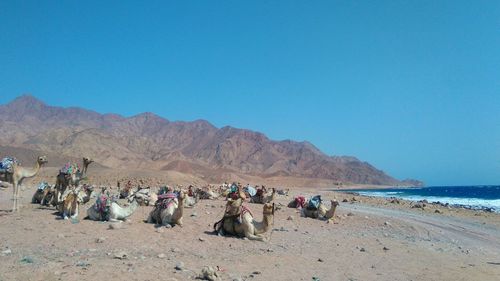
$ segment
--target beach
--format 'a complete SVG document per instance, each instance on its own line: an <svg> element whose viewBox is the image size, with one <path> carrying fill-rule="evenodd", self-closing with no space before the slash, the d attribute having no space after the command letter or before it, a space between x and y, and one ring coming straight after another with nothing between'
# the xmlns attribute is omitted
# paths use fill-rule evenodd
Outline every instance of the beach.
<svg viewBox="0 0 500 281"><path fill-rule="evenodd" d="M160 228L144 222L152 208L147 206L139 207L128 222L124 222L116 229L110 229L110 223L81 220L92 201L80 209L80 221L60 220L53 209L29 203L35 187L23 190L22 209L18 214L9 214L11 190L2 190L0 200L0 250L0 280L95 280L104 278L110 280L194 280L205 266L212 266L222 280L314 280L397 280L496 280L500 274L500 214L454 208L446 208L429 204L423 208L412 208L413 203L405 201L391 203L389 199L365 197L323 189L291 189L289 196L278 196L272 231L266 234L267 242L252 241L233 237L221 237L213 234L213 224L222 217L225 200L202 200L193 209L184 209L184 227ZM320 193L327 204L334 198L340 202L333 223L315 219L301 217L299 211L286 206L295 195L311 196ZM262 205L247 203L257 221L262 219Z"/></svg>

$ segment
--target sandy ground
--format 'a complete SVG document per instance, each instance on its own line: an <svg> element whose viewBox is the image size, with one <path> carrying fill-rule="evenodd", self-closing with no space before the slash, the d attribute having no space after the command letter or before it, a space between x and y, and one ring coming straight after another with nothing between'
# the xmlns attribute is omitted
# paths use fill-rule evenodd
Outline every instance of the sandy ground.
<svg viewBox="0 0 500 281"><path fill-rule="evenodd" d="M406 202L392 204L388 200L356 196L353 202L353 195L323 190L297 189L292 191L289 197L279 196L276 203L282 207L276 213L272 232L268 234L269 242L250 241L238 238L213 236L212 226L222 215L225 202L221 200L203 200L192 209L185 209L184 227L160 228L144 222L152 207L140 207L128 222L123 223L120 229L110 229L109 224L85 220L73 221L59 220L53 208L45 208L29 203L35 188L23 191L22 210L17 214L9 214L12 190L0 190L0 280L194 280L205 265L217 268L221 280L314 280L374 280L500 280L500 215L460 209L450 209L432 205L422 210L413 208ZM319 193L326 199L336 198L341 202L334 223L301 217L295 209L287 208L287 203L297 194L313 195ZM262 205L248 204L257 220L262 220ZM115 254L127 254L124 259L116 259Z"/></svg>

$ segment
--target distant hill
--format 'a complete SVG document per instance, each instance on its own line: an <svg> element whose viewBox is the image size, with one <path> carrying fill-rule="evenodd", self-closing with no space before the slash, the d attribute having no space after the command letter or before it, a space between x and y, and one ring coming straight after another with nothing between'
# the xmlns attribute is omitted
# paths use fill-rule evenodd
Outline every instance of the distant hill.
<svg viewBox="0 0 500 281"><path fill-rule="evenodd" d="M112 168L166 170L207 177L213 180L223 180L231 175L249 175L262 178L279 177L286 177L329 180L333 183L340 182L344 183L386 185L404 185L404 183L393 178L369 164L352 157L326 155L309 142L298 142L289 140L277 141L270 140L262 133L230 127L217 128L205 120L198 120L191 122L171 122L152 113L144 113L130 117L125 117L115 114L102 114L76 107L65 108L49 106L32 96L24 95L5 105L0 105L0 145L53 153L60 158L66 156L79 159L84 155L94 158L99 164Z"/></svg>

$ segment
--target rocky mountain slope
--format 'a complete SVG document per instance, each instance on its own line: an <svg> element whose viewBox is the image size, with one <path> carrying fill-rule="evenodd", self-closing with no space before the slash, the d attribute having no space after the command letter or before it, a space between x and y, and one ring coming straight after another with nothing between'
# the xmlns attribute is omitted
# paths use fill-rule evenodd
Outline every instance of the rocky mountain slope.
<svg viewBox="0 0 500 281"><path fill-rule="evenodd" d="M49 106L32 96L24 95L7 104L0 106L0 145L11 147L18 147L79 158L84 155L94 158L99 164L111 168L166 170L172 170L214 179L222 179L232 174L249 175L265 178L276 177L290 177L329 180L333 183L339 182L346 183L392 185L402 183L367 163L352 157L327 156L310 143L287 140L279 141L271 140L261 133L248 130L229 127L216 128L204 119L191 122L171 122L152 113L143 113L129 118L114 114L103 114L75 107L65 108Z"/></svg>

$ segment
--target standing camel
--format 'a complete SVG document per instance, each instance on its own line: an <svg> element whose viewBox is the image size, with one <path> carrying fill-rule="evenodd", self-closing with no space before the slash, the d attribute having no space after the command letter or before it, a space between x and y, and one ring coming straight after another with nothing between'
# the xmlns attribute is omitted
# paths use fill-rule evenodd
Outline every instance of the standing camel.
<svg viewBox="0 0 500 281"><path fill-rule="evenodd" d="M13 205L12 212L16 212L19 211L18 201L19 195L19 190L23 180L26 178L30 178L36 176L40 170L41 166L48 162L46 156L39 156L37 160L36 164L34 168L30 168L21 166L15 161L13 162L11 168L0 172L0 179L4 181L8 182L13 185Z"/></svg>

